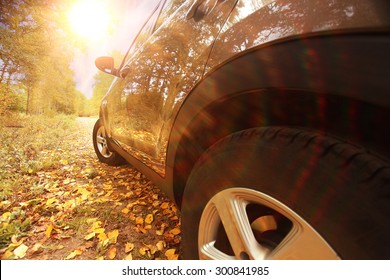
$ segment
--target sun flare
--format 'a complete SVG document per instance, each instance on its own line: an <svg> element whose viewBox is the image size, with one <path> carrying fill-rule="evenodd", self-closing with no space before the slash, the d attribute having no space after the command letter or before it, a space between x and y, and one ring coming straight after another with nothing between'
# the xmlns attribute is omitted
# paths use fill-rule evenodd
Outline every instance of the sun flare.
<svg viewBox="0 0 390 280"><path fill-rule="evenodd" d="M74 5L69 12L68 17L71 26L73 31L79 36L84 39L91 41L96 41L103 38L108 35L110 22L111 21L109 12L106 6L103 2L99 1L85 0L81 0Z"/></svg>

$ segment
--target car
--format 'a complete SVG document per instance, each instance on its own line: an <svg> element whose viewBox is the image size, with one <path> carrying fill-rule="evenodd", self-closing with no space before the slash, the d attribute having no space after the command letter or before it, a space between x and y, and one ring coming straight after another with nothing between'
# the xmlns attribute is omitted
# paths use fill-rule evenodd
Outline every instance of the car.
<svg viewBox="0 0 390 280"><path fill-rule="evenodd" d="M114 67L114 58L105 56L96 59L97 68L116 77L101 103L99 118L93 130L94 149L100 161L113 166L128 162L149 178L176 203L181 212L183 259L390 259L390 129L387 123L390 119L390 6L388 1L370 0L156 0L149 16L119 67Z"/></svg>

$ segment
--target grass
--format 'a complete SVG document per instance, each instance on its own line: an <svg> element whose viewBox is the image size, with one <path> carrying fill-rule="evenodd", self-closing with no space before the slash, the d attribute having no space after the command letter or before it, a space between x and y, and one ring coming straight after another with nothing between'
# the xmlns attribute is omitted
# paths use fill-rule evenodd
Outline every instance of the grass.
<svg viewBox="0 0 390 280"><path fill-rule="evenodd" d="M30 227L31 222L28 218L24 217L22 209L18 204L21 198L32 202L40 197L44 190L39 184L40 177L35 175L42 170L48 170L56 168L59 164L67 156L60 152L64 143L70 136L69 131L74 131L75 123L75 118L72 116L58 115L49 118L45 116L28 116L15 114L0 118L0 209L2 213L0 217L0 249L9 243L11 236L18 238L25 236Z"/></svg>
<svg viewBox="0 0 390 280"><path fill-rule="evenodd" d="M27 174L34 174L43 169L47 169L56 165L63 155L55 152L60 150L63 143L69 136L69 132L75 127L75 118L71 116L67 116L61 115L50 118L43 116L26 116L16 115L12 118L6 118L0 119L0 142L4 144L0 148L0 156L3 160L0 163L0 181L9 178L13 180L20 175Z"/></svg>

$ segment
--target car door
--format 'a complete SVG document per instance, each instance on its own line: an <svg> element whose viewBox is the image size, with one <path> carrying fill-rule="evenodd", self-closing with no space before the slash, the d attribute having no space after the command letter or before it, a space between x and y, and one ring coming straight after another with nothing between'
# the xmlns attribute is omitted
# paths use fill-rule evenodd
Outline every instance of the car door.
<svg viewBox="0 0 390 280"><path fill-rule="evenodd" d="M123 149L152 168L160 175L164 177L167 142L174 117L186 96L203 75L205 66L214 41L218 35L237 0L211 0L199 1L167 0L156 22L153 34L143 41L136 46L134 52L130 55L121 72L125 77L114 85L110 95L106 96L110 130L113 137Z"/></svg>

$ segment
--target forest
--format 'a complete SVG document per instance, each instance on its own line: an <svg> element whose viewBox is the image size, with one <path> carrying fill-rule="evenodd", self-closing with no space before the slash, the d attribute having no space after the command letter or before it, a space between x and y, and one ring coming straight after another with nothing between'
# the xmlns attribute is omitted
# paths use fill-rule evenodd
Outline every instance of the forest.
<svg viewBox="0 0 390 280"><path fill-rule="evenodd" d="M127 165L116 167L100 164L94 152L91 134L98 115L100 101L114 78L102 72L98 73L97 68L74 63L75 57L91 49L91 41L85 40L94 31L101 37L104 26L98 26L107 12L104 8L90 12L105 1L73 0L0 0L0 144L0 260L27 259L31 260L142 259L179 259L180 250L180 221L176 206L144 176L135 169ZM93 81L92 96L78 90L77 85L81 69L93 69L94 73L88 73ZM88 4L76 13L73 24L69 22L69 12L74 6ZM74 31L89 26L93 29L86 29L83 36L77 36ZM98 22L93 24L89 19L91 15L97 16ZM113 57L121 56L119 51L110 51Z"/></svg>
<svg viewBox="0 0 390 280"><path fill-rule="evenodd" d="M21 113L29 115L50 115L61 114L81 116L97 115L99 103L112 79L109 75L96 74L94 88L92 97L88 99L83 93L77 90L72 63L73 58L76 52L84 52L86 43L72 34L65 11L69 10L74 1L42 0L1 0L0 11L0 116L15 113Z"/></svg>

